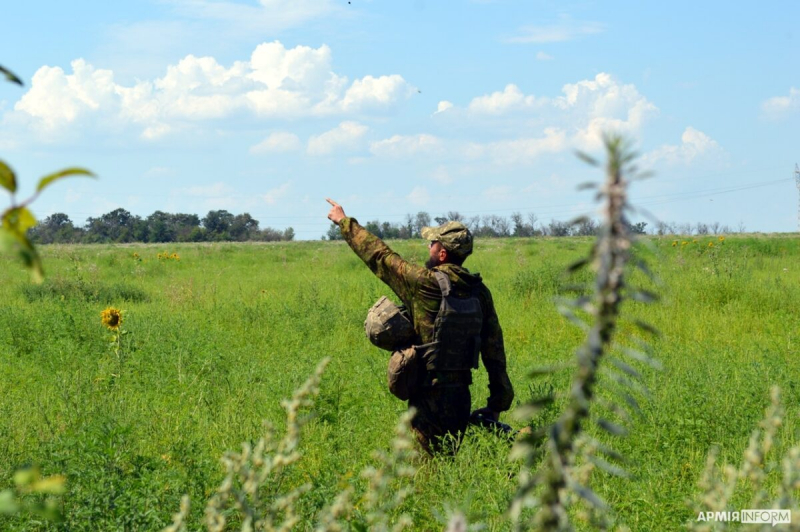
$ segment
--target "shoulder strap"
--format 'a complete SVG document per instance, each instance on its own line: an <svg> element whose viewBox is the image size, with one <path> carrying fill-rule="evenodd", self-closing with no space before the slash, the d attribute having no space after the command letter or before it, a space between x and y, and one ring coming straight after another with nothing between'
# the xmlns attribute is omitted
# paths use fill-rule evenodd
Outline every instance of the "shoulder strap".
<svg viewBox="0 0 800 532"><path fill-rule="evenodd" d="M434 274L441 290L443 297L448 297L451 289L451 284L448 276L444 272L438 271L433 271Z"/></svg>

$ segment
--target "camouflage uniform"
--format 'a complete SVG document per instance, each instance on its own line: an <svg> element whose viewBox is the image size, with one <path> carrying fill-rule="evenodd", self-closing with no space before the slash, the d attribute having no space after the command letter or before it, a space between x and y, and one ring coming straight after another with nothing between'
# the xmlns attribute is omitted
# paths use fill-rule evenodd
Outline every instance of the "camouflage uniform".
<svg viewBox="0 0 800 532"><path fill-rule="evenodd" d="M349 245L374 273L393 290L411 314L416 335L415 344L432 343L434 322L438 313L442 296L440 288L432 270L408 263L377 237L366 230L353 218L346 217L340 223L342 235ZM471 381L471 372L436 372L426 371L421 391L409 399L409 406L417 409L412 425L422 446L429 451L440 448L440 438L448 433L457 436L466 429L471 411L471 400L469 388ZM506 360L502 333L489 289L483 284L479 274L473 274L461 266L445 263L434 268L447 274L452 284L452 293L458 297L470 297L473 286L480 285L479 298L483 314L483 325L481 333L481 358L489 376L489 391L488 408L499 412L508 410L513 400L514 392L506 370Z"/></svg>

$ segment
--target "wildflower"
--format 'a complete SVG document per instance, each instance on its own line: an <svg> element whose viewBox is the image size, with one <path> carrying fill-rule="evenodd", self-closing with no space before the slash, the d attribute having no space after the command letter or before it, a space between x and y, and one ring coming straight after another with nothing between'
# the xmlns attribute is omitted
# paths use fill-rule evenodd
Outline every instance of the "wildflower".
<svg viewBox="0 0 800 532"><path fill-rule="evenodd" d="M694 240L691 242L696 243L699 241L697 239L692 239Z"/></svg>
<svg viewBox="0 0 800 532"><path fill-rule="evenodd" d="M681 244L681 246L685 246L689 243L686 241L682 241Z"/></svg>
<svg viewBox="0 0 800 532"><path fill-rule="evenodd" d="M672 242L672 246L675 247L677 246L678 242L677 240L676 240Z"/></svg>
<svg viewBox="0 0 800 532"><path fill-rule="evenodd" d="M709 242L708 245L709 248L714 247L714 243L713 242Z"/></svg>
<svg viewBox="0 0 800 532"><path fill-rule="evenodd" d="M180 260L180 258L178 254L177 253L173 253L170 257L172 259L176 260Z"/></svg>
<svg viewBox="0 0 800 532"><path fill-rule="evenodd" d="M724 242L725 238L724 236L720 235L718 238L719 242Z"/></svg>
<svg viewBox="0 0 800 532"><path fill-rule="evenodd" d="M137 260L140 258L139 254L135 252L133 254L133 258Z"/></svg>
<svg viewBox="0 0 800 532"><path fill-rule="evenodd" d="M110 330L118 330L121 325L122 321L122 311L113 307L109 307L101 312L101 320L102 324L106 326Z"/></svg>

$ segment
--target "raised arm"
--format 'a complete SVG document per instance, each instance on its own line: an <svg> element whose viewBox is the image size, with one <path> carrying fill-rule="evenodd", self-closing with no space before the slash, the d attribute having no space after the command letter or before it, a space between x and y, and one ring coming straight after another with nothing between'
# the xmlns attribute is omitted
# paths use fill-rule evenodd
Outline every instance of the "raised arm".
<svg viewBox="0 0 800 532"><path fill-rule="evenodd" d="M365 229L355 219L346 216L342 207L332 200L328 200L332 207L328 215L329 219L340 227L344 239L353 250L375 274L393 290L406 306L409 306L416 292L426 281L424 268L410 264L387 246L382 240Z"/></svg>

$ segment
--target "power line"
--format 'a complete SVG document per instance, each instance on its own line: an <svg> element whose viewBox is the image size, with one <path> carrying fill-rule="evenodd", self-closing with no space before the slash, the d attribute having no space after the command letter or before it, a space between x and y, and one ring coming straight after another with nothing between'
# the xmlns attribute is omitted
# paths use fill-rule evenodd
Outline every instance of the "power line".
<svg viewBox="0 0 800 532"><path fill-rule="evenodd" d="M770 186L786 182L791 179L782 179L711 188L702 190L674 192L641 197L637 198L636 205L645 206L658 205L741 191ZM542 215L554 216L585 212L585 204L574 203L555 204L488 210L457 211L461 214L470 215L491 214L527 211ZM256 212L249 212L252 216L260 221L275 220L319 220L321 216L296 216L292 215L280 216ZM394 213L368 214L358 213L358 217L364 219L376 217L384 220L389 219L405 218L409 213ZM98 213L80 212L73 211L72 215L96 216ZM318 224L292 224L301 227L303 226L315 226ZM796 175L796 179L800 190L800 178ZM51 211L50 214L61 211Z"/></svg>

